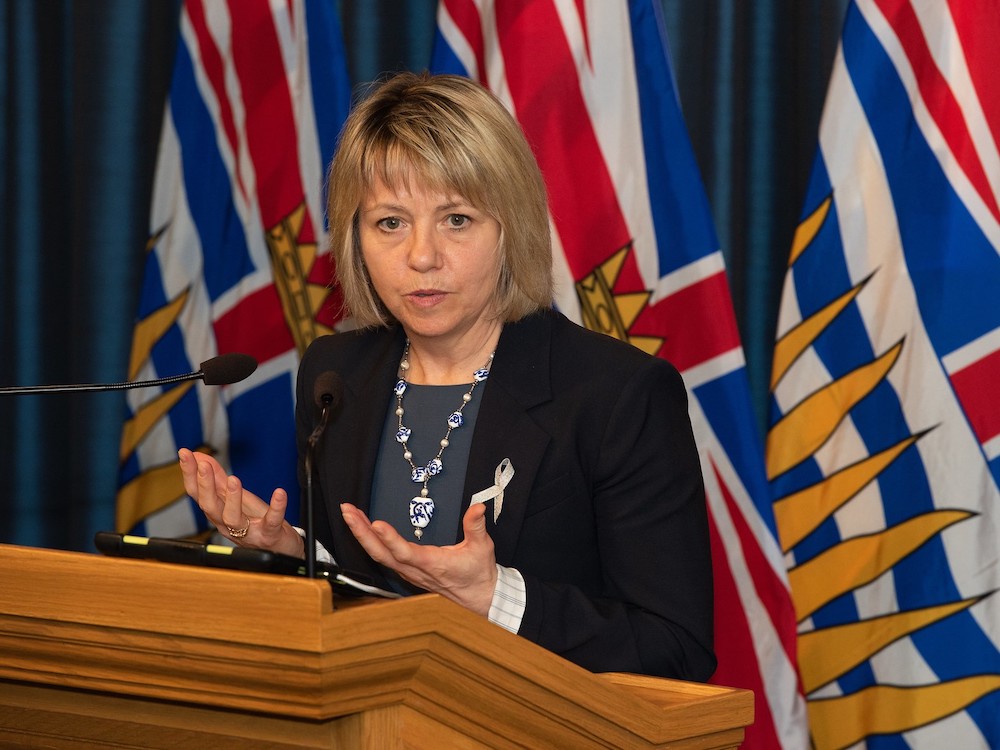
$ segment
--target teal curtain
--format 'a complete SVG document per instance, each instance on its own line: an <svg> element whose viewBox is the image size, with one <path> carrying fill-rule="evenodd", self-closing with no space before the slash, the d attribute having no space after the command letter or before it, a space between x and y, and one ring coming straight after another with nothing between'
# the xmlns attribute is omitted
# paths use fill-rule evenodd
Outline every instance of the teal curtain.
<svg viewBox="0 0 1000 750"><path fill-rule="evenodd" d="M159 129L169 83L180 0L0 0L0 277L0 385L124 381L139 287ZM763 426L778 294L813 155L820 110L847 0L662 0L681 100L728 264L737 316L744 339L755 404ZM0 396L0 542L90 551L95 531L113 527L119 440L125 407L122 394ZM436 0L332 0L341 15L352 81L360 87L387 71L427 67L434 38Z"/></svg>
<svg viewBox="0 0 1000 750"><path fill-rule="evenodd" d="M848 0L779 0L727 1L662 0L683 111L706 188L729 273L731 289L746 356L754 405L762 432L765 428L771 359L782 280L815 150L820 114Z"/></svg>
<svg viewBox="0 0 1000 750"><path fill-rule="evenodd" d="M131 323L134 319L159 124L169 80L177 13L176 2L120 0L2 0L0 15L0 238L0 385L121 381L127 369ZM0 396L0 542L86 550L97 528L108 528L113 514L118 443L125 411L120 395L86 393L79 396Z"/></svg>

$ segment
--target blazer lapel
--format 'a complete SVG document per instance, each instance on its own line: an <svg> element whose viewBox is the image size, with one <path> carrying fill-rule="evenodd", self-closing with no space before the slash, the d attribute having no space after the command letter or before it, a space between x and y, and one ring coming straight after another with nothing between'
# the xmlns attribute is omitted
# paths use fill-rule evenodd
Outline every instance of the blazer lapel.
<svg viewBox="0 0 1000 750"><path fill-rule="evenodd" d="M323 460L319 462L325 499L333 536L333 552L339 564L351 572L370 575L376 585L386 588L388 584L380 568L370 558L340 519L339 506L341 502L350 502L366 513L369 509L375 462L377 458L382 428L397 367L405 339L397 329L368 336L351 363L339 364L344 376L344 400L339 417L332 422L322 444Z"/></svg>
<svg viewBox="0 0 1000 750"><path fill-rule="evenodd" d="M397 328L373 339L370 346L366 346L359 359L347 370L350 374L345 382L345 397L352 400L354 417L351 421L353 434L341 434L337 445L338 461L340 466L369 467L367 472L343 471L341 475L354 477L353 486L347 486L333 478L335 490L340 493L336 502L347 500L365 512L369 510L375 463L377 459L383 425L405 340L401 331Z"/></svg>
<svg viewBox="0 0 1000 750"><path fill-rule="evenodd" d="M519 322L505 324L476 422L463 496L466 509L472 495L494 484L497 467L505 458L510 460L515 474L505 489L501 515L495 524L493 518L494 499L487 502L487 528L495 544L497 562L508 565L514 553L521 525L537 470L551 437L532 420L528 413L531 408L551 399L550 360L551 320L548 313L530 316ZM461 526L457 534L460 540L463 535Z"/></svg>

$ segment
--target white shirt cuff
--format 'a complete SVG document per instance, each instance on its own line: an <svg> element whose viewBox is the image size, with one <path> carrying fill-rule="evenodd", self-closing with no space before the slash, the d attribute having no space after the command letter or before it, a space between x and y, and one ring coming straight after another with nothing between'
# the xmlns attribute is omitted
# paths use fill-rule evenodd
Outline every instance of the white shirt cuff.
<svg viewBox="0 0 1000 750"><path fill-rule="evenodd" d="M316 562L328 564L336 565L336 561L328 550L317 539L314 543L316 552L315 557ZM305 530L299 527L292 526L296 532L305 540L306 534Z"/></svg>
<svg viewBox="0 0 1000 750"><path fill-rule="evenodd" d="M523 577L517 569L505 567L498 564L496 566L498 575L488 616L489 621L502 627L511 632L516 634L519 630L526 607L526 589Z"/></svg>

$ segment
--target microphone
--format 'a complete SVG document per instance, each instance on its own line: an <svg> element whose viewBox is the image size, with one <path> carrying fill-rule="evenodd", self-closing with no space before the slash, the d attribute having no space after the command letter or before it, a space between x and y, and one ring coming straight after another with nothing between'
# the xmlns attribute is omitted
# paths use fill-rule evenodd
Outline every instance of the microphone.
<svg viewBox="0 0 1000 750"><path fill-rule="evenodd" d="M314 403L320 410L319 420L309 437L305 458L306 487L305 530L306 531L305 546L306 576L314 579L316 564L313 486L314 465L316 448L327 426L331 415L339 405L342 399L344 386L341 377L334 371L324 371L317 378L314 385Z"/></svg>
<svg viewBox="0 0 1000 750"><path fill-rule="evenodd" d="M252 357L241 353L226 353L202 362L199 371L185 374L144 381L131 381L109 384L77 384L0 387L0 395L16 395L46 393L57 393L91 391L110 391L166 385L187 381L201 379L207 385L226 385L242 381L255 371L258 362Z"/></svg>

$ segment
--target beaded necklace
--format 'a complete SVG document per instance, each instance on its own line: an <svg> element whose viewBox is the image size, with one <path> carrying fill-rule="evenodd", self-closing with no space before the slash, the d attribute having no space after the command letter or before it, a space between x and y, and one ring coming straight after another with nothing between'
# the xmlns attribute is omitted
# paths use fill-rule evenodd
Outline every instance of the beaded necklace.
<svg viewBox="0 0 1000 750"><path fill-rule="evenodd" d="M419 496L412 497L409 504L409 516L415 537L419 540L423 534L423 530L430 522L434 512L434 501L429 495L429 483L431 478L441 473L444 468L442 456L449 443L449 438L453 430L464 425L463 409L472 399L472 395L477 385L487 379L495 352L491 353L485 365L473 373L473 381L469 389L462 397L462 404L447 419L447 429L445 435L439 442L439 449L435 457L423 466L418 466L414 463L412 453L407 446L412 430L403 424L403 396L407 388L406 372L409 368L408 356L410 343L408 339L399 365L398 380L394 388L397 404L395 412L398 419L398 427L395 439L402 445L404 458L411 468L411 481L422 485Z"/></svg>

